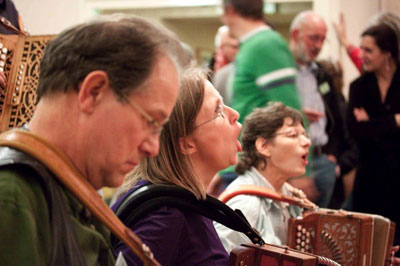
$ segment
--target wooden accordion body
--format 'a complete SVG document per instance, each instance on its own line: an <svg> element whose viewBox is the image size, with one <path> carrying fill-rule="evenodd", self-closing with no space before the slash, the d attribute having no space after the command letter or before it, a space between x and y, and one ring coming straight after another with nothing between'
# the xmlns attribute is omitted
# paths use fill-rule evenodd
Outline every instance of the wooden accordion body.
<svg viewBox="0 0 400 266"><path fill-rule="evenodd" d="M231 266L284 266L334 266L339 265L328 259L308 253L302 252L285 247L267 244L261 247L253 244L243 244L243 245L232 250L230 256L228 265Z"/></svg>
<svg viewBox="0 0 400 266"><path fill-rule="evenodd" d="M378 215L350 212L339 210L320 209L315 211L308 211L304 213L302 218L293 218L289 220L288 236L288 245L294 249L315 254L329 258L344 266L381 266L390 265L390 254L394 239L395 224L388 219Z"/></svg>
<svg viewBox="0 0 400 266"><path fill-rule="evenodd" d="M0 34L0 72L4 72L7 79L6 89L0 88L0 132L4 131L10 128L18 127L29 121L33 114L37 100L37 96L36 92L38 84L40 61L43 55L44 50L48 42L56 36L54 35L32 36L4 35Z"/></svg>

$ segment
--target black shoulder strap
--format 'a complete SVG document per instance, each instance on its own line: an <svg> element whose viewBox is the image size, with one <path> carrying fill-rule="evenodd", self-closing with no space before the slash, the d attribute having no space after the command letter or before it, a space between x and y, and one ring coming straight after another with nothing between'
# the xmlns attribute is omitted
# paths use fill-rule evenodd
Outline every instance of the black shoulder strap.
<svg viewBox="0 0 400 266"><path fill-rule="evenodd" d="M44 166L32 157L20 151L6 147L0 147L0 167L11 166L23 166L28 168L34 173L42 187L49 206L52 242L52 249L50 255L50 260L48 265L54 266L63 265L77 265L82 266L87 264L79 246L75 231L72 224L67 210L65 204L62 192L56 180Z"/></svg>
<svg viewBox="0 0 400 266"><path fill-rule="evenodd" d="M207 195L206 200L198 200L193 193L181 187L169 185L159 185L149 184L131 192L120 204L116 210L116 215L127 225L133 225L142 217L154 210L160 207L165 206L174 207L180 209L192 211L224 225L233 230L241 232L247 235L252 242L261 246L265 243L258 232L251 226L240 210L234 210L214 197ZM112 238L112 244L116 245L116 239Z"/></svg>

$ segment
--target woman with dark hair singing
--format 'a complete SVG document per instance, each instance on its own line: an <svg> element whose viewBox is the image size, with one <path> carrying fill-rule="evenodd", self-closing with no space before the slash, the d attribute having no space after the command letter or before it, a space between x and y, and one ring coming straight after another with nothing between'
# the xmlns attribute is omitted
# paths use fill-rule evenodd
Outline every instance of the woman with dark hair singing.
<svg viewBox="0 0 400 266"><path fill-rule="evenodd" d="M311 142L302 124L302 117L299 111L286 106L281 103L273 103L267 107L256 109L245 119L242 135L242 141L243 151L235 170L240 176L228 186L227 190L233 189L243 185L252 185L269 189L287 195L291 195L292 187L286 182L289 178L303 175L306 169L308 150ZM252 195L239 195L226 202L233 209L240 209L253 227L257 229L267 243L281 245L286 243L288 223L289 218L301 215L301 208L297 206L286 203ZM222 225L215 223L220 238L228 252L241 244L249 242L245 236Z"/></svg>

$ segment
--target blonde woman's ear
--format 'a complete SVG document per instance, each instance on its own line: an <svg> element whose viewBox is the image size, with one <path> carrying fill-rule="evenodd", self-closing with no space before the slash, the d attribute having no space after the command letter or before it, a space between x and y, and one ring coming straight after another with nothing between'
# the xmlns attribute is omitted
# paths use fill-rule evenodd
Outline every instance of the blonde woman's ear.
<svg viewBox="0 0 400 266"><path fill-rule="evenodd" d="M196 152L197 150L197 148L194 141L192 137L188 136L186 137L182 137L179 139L180 151L185 155L190 155Z"/></svg>

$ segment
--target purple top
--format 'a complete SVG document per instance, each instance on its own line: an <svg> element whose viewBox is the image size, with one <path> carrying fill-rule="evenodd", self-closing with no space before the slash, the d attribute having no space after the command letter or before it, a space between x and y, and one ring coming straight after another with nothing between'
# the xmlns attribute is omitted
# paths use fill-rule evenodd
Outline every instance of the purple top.
<svg viewBox="0 0 400 266"><path fill-rule="evenodd" d="M205 217L195 213L165 206L155 210L144 217L130 228L145 244L149 246L158 262L163 266L172 265L227 265L229 257L218 236L211 220ZM122 251L128 265L142 265L140 259L126 246L121 241L114 248L114 252L116 256ZM119 206L121 202L133 189L131 189L112 206L113 211ZM134 189L141 187L149 182L143 180L138 182Z"/></svg>

